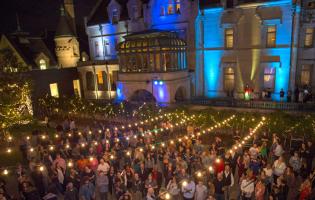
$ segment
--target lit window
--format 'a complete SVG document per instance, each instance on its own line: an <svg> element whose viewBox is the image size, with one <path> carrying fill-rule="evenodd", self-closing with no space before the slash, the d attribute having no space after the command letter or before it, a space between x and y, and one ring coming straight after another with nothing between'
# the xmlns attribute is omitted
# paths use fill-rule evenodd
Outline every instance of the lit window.
<svg viewBox="0 0 315 200"><path fill-rule="evenodd" d="M112 22L113 24L117 24L119 20L119 13L117 9L113 9L112 14Z"/></svg>
<svg viewBox="0 0 315 200"><path fill-rule="evenodd" d="M80 81L78 80L73 80L73 84L74 92L75 96L80 97L81 97L81 96Z"/></svg>
<svg viewBox="0 0 315 200"><path fill-rule="evenodd" d="M225 48L229 49L233 48L234 42L234 32L232 28L229 28L225 29Z"/></svg>
<svg viewBox="0 0 315 200"><path fill-rule="evenodd" d="M276 45L276 26L268 26L267 31L267 47L275 47Z"/></svg>
<svg viewBox="0 0 315 200"><path fill-rule="evenodd" d="M235 79L234 69L231 67L228 67L224 68L224 90L226 91L230 91L234 90L234 77Z"/></svg>
<svg viewBox="0 0 315 200"><path fill-rule="evenodd" d="M50 92L52 97L59 98L58 84L57 83L53 83L51 84L50 85Z"/></svg>
<svg viewBox="0 0 315 200"><path fill-rule="evenodd" d="M105 56L109 56L110 54L110 48L109 41L108 40L104 40L104 50Z"/></svg>
<svg viewBox="0 0 315 200"><path fill-rule="evenodd" d="M312 65L302 65L301 78L301 85L310 85L311 75L311 71Z"/></svg>
<svg viewBox="0 0 315 200"><path fill-rule="evenodd" d="M82 56L82 61L85 62L86 61L86 57L84 56Z"/></svg>
<svg viewBox="0 0 315 200"><path fill-rule="evenodd" d="M305 34L305 38L304 45L306 47L311 47L313 46L313 42L314 28L306 28Z"/></svg>
<svg viewBox="0 0 315 200"><path fill-rule="evenodd" d="M169 15L174 14L174 9L172 4L169 4L167 8L167 14Z"/></svg>
<svg viewBox="0 0 315 200"><path fill-rule="evenodd" d="M180 14L180 9L181 5L180 4L180 0L176 0L176 13L179 14Z"/></svg>
<svg viewBox="0 0 315 200"><path fill-rule="evenodd" d="M265 89L274 90L275 80L275 68L273 67L266 67L264 70L264 87Z"/></svg>
<svg viewBox="0 0 315 200"><path fill-rule="evenodd" d="M95 41L95 57L100 57L100 51L99 42L97 41Z"/></svg>
<svg viewBox="0 0 315 200"><path fill-rule="evenodd" d="M161 6L160 9L160 15L163 16L165 15L165 10L164 6Z"/></svg>
<svg viewBox="0 0 315 200"><path fill-rule="evenodd" d="M108 91L107 76L107 75L105 71L98 71L96 75L97 75L97 80L98 90L101 91Z"/></svg>
<svg viewBox="0 0 315 200"><path fill-rule="evenodd" d="M43 70L47 69L46 61L44 59L40 59L39 61L40 69Z"/></svg>
<svg viewBox="0 0 315 200"><path fill-rule="evenodd" d="M98 71L97 74L97 78L98 84L103 84L104 82L103 78L103 74L102 71Z"/></svg>

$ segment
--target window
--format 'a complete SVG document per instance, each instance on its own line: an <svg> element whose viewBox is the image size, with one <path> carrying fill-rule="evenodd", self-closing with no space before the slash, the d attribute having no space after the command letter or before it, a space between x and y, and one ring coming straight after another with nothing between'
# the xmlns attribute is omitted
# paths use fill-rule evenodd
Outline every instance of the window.
<svg viewBox="0 0 315 200"><path fill-rule="evenodd" d="M133 17L132 15L133 19L137 19L139 16L138 10L138 6L137 5L133 5L132 8L132 13Z"/></svg>
<svg viewBox="0 0 315 200"><path fill-rule="evenodd" d="M117 9L113 9L112 14L112 22L113 24L117 24L119 20L119 13Z"/></svg>
<svg viewBox="0 0 315 200"><path fill-rule="evenodd" d="M107 75L105 71L98 71L97 74L97 78L98 90L101 91L108 91L107 79Z"/></svg>
<svg viewBox="0 0 315 200"><path fill-rule="evenodd" d="M160 15L163 16L165 15L165 10L164 6L161 6L160 9Z"/></svg>
<svg viewBox="0 0 315 200"><path fill-rule="evenodd" d="M47 69L46 61L44 59L40 59L39 62L40 69L43 70Z"/></svg>
<svg viewBox="0 0 315 200"><path fill-rule="evenodd" d="M98 85L99 84L103 84L104 83L102 71L98 71L97 74Z"/></svg>
<svg viewBox="0 0 315 200"><path fill-rule="evenodd" d="M176 13L179 14L180 14L180 6L181 8L180 0L176 0Z"/></svg>
<svg viewBox="0 0 315 200"><path fill-rule="evenodd" d="M229 28L225 29L225 48L229 49L233 48L234 42L234 32L232 28Z"/></svg>
<svg viewBox="0 0 315 200"><path fill-rule="evenodd" d="M170 15L174 14L174 9L172 4L169 4L167 8L167 14Z"/></svg>
<svg viewBox="0 0 315 200"><path fill-rule="evenodd" d="M83 62L87 61L86 57L84 56L82 56L82 60Z"/></svg>
<svg viewBox="0 0 315 200"><path fill-rule="evenodd" d="M313 46L313 42L314 28L306 28L305 35L304 47L311 47Z"/></svg>
<svg viewBox="0 0 315 200"><path fill-rule="evenodd" d="M105 56L109 56L110 54L110 45L108 40L104 40L104 52Z"/></svg>
<svg viewBox="0 0 315 200"><path fill-rule="evenodd" d="M97 41L95 41L95 57L100 57L100 51L99 42Z"/></svg>
<svg viewBox="0 0 315 200"><path fill-rule="evenodd" d="M80 97L81 97L81 96L80 81L78 80L73 80L73 84L74 92L75 96Z"/></svg>
<svg viewBox="0 0 315 200"><path fill-rule="evenodd" d="M264 70L264 87L265 89L274 90L275 80L275 69L277 68L271 67L266 67Z"/></svg>
<svg viewBox="0 0 315 200"><path fill-rule="evenodd" d="M228 67L224 68L224 90L226 91L230 91L234 90L234 84L235 80L234 82L235 77L234 70L232 67Z"/></svg>
<svg viewBox="0 0 315 200"><path fill-rule="evenodd" d="M310 85L311 75L311 71L312 65L302 65L301 78L301 84L302 86L306 85Z"/></svg>
<svg viewBox="0 0 315 200"><path fill-rule="evenodd" d="M86 86L88 91L94 91L95 89L95 83L94 76L92 72L87 72L86 75Z"/></svg>
<svg viewBox="0 0 315 200"><path fill-rule="evenodd" d="M267 29L267 47L275 47L276 45L276 26L268 26Z"/></svg>
<svg viewBox="0 0 315 200"><path fill-rule="evenodd" d="M57 83L53 83L51 84L50 85L50 92L52 97L59 98L58 84Z"/></svg>

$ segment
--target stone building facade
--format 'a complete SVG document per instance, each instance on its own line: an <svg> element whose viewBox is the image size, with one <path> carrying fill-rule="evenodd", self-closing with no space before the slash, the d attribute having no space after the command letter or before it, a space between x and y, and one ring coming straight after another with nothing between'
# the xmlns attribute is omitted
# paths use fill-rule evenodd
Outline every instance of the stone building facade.
<svg viewBox="0 0 315 200"><path fill-rule="evenodd" d="M296 76L296 85L300 88L308 88L315 92L315 42L314 38L315 26L315 0L306 0L302 2L301 8L301 24L299 33L298 60Z"/></svg>
<svg viewBox="0 0 315 200"><path fill-rule="evenodd" d="M118 44L124 41L126 36L135 33L151 30L167 31L176 34L178 38L184 40L187 48L183 54L183 61L185 58L185 75L180 75L181 79L185 79L185 89L180 92L185 100L191 97L190 93L191 84L189 76L188 69L193 69L195 64L194 37L194 30L195 18L198 12L198 1L180 0L101 0L95 7L86 19L86 30L89 40L90 56L92 60L97 61L109 62L118 64L98 66L87 65L78 68L81 77L85 77L86 81L91 71L95 71L93 80L89 79L97 84L98 80L102 81L97 74L101 71L113 71L113 74L104 74L107 78L108 87L102 89L111 90L104 93L112 93L111 97L115 97L126 100L130 99L133 94L143 90L152 95L159 102L174 102L176 90L175 85L166 85L178 79L178 74L173 72L168 74L166 79L164 79L166 72L163 72L164 75L157 75L156 72L141 74L142 81L146 82L145 86L137 84L131 84L130 79L132 75L128 74L128 79L122 70L124 67L120 61L123 60L118 57ZM154 83L156 79L163 82L168 88L165 92L168 97L163 95L163 98L157 93L153 91ZM100 93L99 88L95 87L94 91L84 85L92 85L87 82L82 85L84 93ZM118 80L112 87L110 87L112 79ZM128 94L120 94L124 91L128 91ZM117 88L117 95L115 92L112 88ZM177 62L171 62L175 65ZM100 95L94 95L95 97Z"/></svg>
<svg viewBox="0 0 315 200"><path fill-rule="evenodd" d="M232 96L243 100L246 89L252 99L265 99L280 100L280 90L287 92L290 88L295 88L295 83L290 76L295 73L297 54L297 49L299 25L300 7L293 4L292 1L285 0L283 1L260 1L248 3L248 1L223 1L202 6L196 21L196 49L197 53L196 74L196 85L197 95L211 98L218 97Z"/></svg>

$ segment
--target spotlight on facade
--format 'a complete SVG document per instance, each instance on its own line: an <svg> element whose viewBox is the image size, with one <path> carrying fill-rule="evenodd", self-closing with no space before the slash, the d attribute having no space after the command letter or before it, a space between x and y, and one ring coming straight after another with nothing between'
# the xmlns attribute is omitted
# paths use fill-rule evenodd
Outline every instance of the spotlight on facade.
<svg viewBox="0 0 315 200"><path fill-rule="evenodd" d="M158 85L159 82L157 81L152 82L155 84L153 85Z"/></svg>
<svg viewBox="0 0 315 200"><path fill-rule="evenodd" d="M163 81L159 81L159 85L163 85Z"/></svg>

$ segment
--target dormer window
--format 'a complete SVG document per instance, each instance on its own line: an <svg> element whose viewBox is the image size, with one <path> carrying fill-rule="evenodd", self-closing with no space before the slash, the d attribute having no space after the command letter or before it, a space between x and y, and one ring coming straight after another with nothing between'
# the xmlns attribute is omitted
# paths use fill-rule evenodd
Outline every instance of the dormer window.
<svg viewBox="0 0 315 200"><path fill-rule="evenodd" d="M112 22L113 24L117 24L119 20L119 14L118 9L113 9L112 14Z"/></svg>
<svg viewBox="0 0 315 200"><path fill-rule="evenodd" d="M132 11L133 19L137 19L139 17L138 6L137 5L133 5L132 7Z"/></svg>
<svg viewBox="0 0 315 200"><path fill-rule="evenodd" d="M47 65L45 60L44 59L40 59L39 62L40 69L43 70L47 69Z"/></svg>
<svg viewBox="0 0 315 200"><path fill-rule="evenodd" d="M167 14L170 15L174 14L174 8L172 4L169 4L167 8Z"/></svg>
<svg viewBox="0 0 315 200"><path fill-rule="evenodd" d="M180 0L176 0L175 3L176 9L176 13L179 14L180 14L180 9L181 7Z"/></svg>

